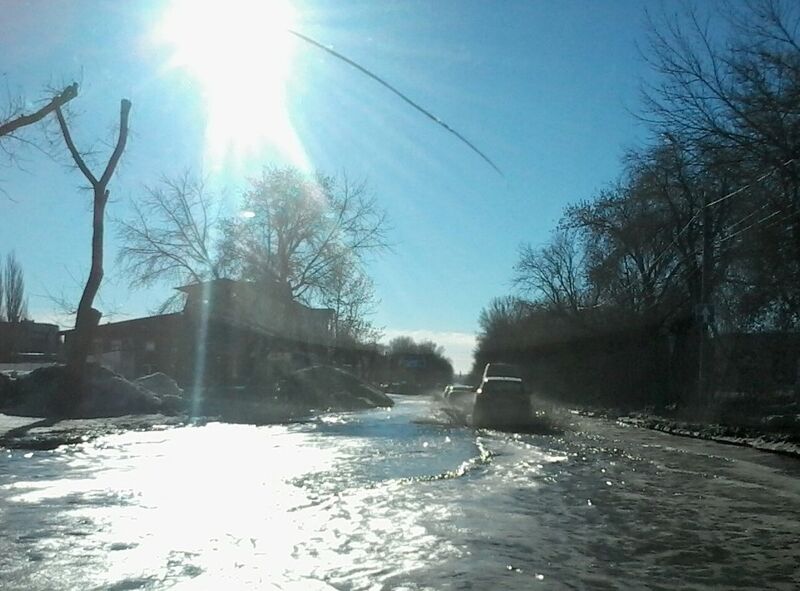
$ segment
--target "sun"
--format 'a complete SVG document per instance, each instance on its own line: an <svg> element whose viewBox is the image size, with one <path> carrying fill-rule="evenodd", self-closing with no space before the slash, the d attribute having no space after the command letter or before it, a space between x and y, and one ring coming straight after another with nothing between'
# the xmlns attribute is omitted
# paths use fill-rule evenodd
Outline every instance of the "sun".
<svg viewBox="0 0 800 591"><path fill-rule="evenodd" d="M182 69L198 81L202 90L207 115L206 134L206 153L213 165L258 155L265 147L276 151L295 165L305 166L306 156L291 123L287 106L287 84L291 77L296 40L287 31L296 26L296 12L288 0L171 0L155 31L156 39L172 48L168 67Z"/></svg>

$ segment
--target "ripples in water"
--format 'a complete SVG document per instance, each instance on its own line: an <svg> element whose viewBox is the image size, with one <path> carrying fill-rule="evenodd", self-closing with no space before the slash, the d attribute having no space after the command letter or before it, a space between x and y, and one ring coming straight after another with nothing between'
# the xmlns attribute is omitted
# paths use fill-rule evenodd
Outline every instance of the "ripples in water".
<svg viewBox="0 0 800 591"><path fill-rule="evenodd" d="M48 452L5 451L0 459L0 585L4 589L450 589L591 588L793 588L799 577L800 472L786 458L760 462L758 452L726 448L587 420L559 437L476 431L444 422L428 399L404 399L393 409L331 416L303 425L258 427L219 424L123 434Z"/></svg>

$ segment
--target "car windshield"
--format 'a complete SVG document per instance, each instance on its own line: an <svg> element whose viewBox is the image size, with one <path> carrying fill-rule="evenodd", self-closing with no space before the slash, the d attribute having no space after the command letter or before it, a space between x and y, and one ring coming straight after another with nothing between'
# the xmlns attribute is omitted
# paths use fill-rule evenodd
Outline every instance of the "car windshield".
<svg viewBox="0 0 800 591"><path fill-rule="evenodd" d="M403 0L0 0L0 590L203 589L369 590L544 589L797 589L800 576L800 1L796 0Z"/></svg>

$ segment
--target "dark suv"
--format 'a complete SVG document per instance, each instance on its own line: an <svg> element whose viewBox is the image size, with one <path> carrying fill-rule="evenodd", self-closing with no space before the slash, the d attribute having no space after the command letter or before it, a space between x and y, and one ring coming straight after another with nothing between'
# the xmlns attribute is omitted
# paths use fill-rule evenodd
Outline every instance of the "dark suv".
<svg viewBox="0 0 800 591"><path fill-rule="evenodd" d="M477 427L506 427L523 426L529 423L532 413L530 397L526 391L518 369L514 366L503 364L487 364L482 382L477 391L473 413L473 425Z"/></svg>
<svg viewBox="0 0 800 591"><path fill-rule="evenodd" d="M483 380L493 377L517 378L522 379L522 374L518 366L506 363L487 363L484 369L483 376Z"/></svg>

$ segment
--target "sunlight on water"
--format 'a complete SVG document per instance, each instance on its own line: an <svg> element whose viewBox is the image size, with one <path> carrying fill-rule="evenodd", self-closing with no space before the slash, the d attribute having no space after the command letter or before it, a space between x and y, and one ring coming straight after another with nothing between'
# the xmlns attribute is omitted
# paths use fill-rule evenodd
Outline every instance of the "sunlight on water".
<svg viewBox="0 0 800 591"><path fill-rule="evenodd" d="M284 572L298 572L291 550L304 540L305 532L292 512L309 503L305 492L286 481L310 470L320 470L330 465L336 453L314 447L294 446L290 456L270 453L285 443L286 432L272 432L268 438L256 427L213 425L156 433L132 433L75 454L69 463L74 477L52 481L21 481L9 486L15 493L9 502L42 504L55 499L80 498L81 502L72 517L89 519L97 529L94 544L101 546L125 545L127 552L112 552L102 557L102 569L112 581L126 578L160 563L169 564L176 554L190 558L212 577L237 564L249 564L268 580L280 578Z"/></svg>
<svg viewBox="0 0 800 591"><path fill-rule="evenodd" d="M297 433L297 427L263 427L213 424L146 433L129 433L40 457L47 463L58 462L65 477L19 480L2 487L8 503L42 508L61 507L81 532L66 555L49 557L64 564L78 556L90 557L84 566L98 578L93 584L101 586L120 581L138 581L144 572L152 580L176 582L188 577L194 584L212 586L227 580L225 588L259 588L268 583L276 588L327 588L321 579L348 581L357 588L371 588L373 579L405 573L450 548L449 544L427 531L426 521L448 519L448 511L442 507L427 509L418 498L402 500L405 485L402 479L367 482L347 465L370 450L370 439L342 437L331 443L329 434ZM345 424L345 418L329 416L319 426ZM77 586L77 581L61 581L66 588Z"/></svg>
<svg viewBox="0 0 800 591"><path fill-rule="evenodd" d="M800 498L795 473L749 462L746 450L727 450L728 456L702 442L670 440L663 434L627 431L622 438L613 426L554 437L518 435L451 426L428 417L432 404L423 398L402 400L394 409L327 416L313 423L263 427L217 424L121 434L48 452L6 451L0 458L0 587L4 589L367 589L528 589L544 584L558 588L615 588L622 580L631 587L764 588L789 589L798 574Z"/></svg>

